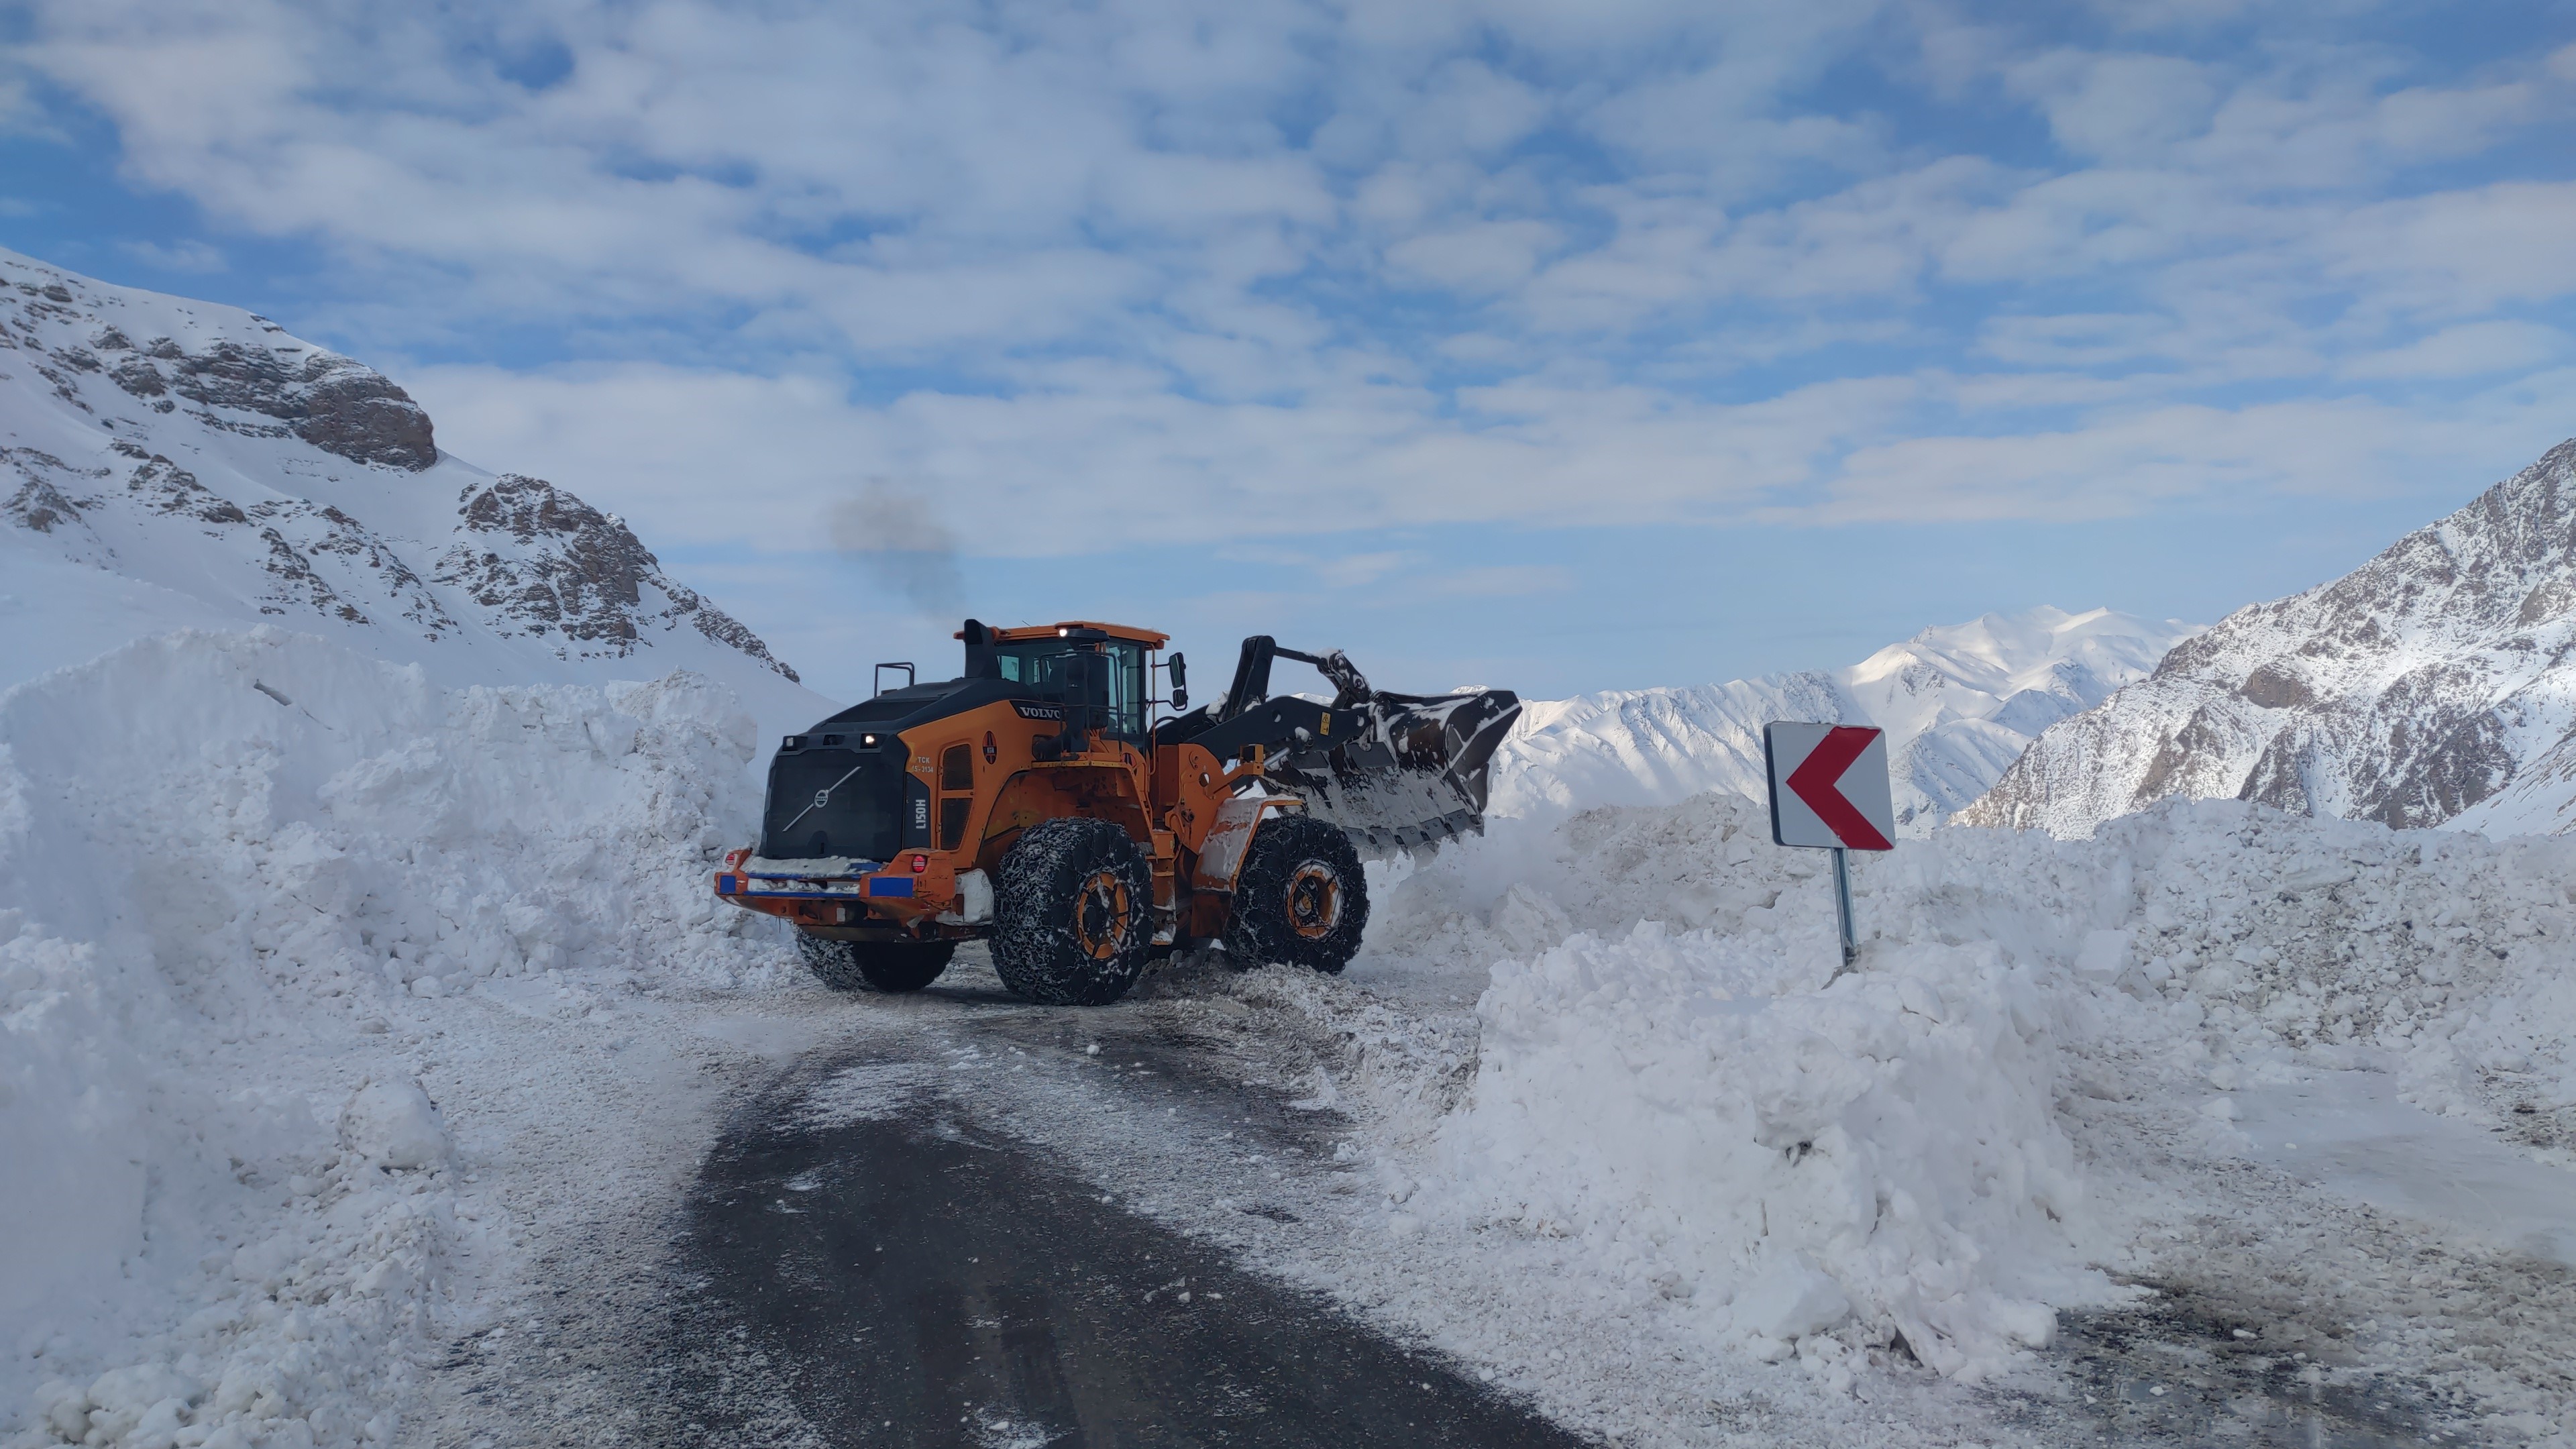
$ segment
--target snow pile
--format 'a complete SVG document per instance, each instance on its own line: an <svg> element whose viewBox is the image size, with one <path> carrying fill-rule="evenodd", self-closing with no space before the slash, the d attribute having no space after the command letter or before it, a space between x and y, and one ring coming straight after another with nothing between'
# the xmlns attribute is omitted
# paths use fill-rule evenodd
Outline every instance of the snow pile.
<svg viewBox="0 0 2576 1449"><path fill-rule="evenodd" d="M707 858L751 828L753 725L723 688L683 673L653 684L436 690L416 667L391 667L314 637L265 629L241 636L186 632L144 640L0 694L0 1067L1 1237L0 1394L36 1410L16 1444L344 1444L383 1439L412 1353L507 1239L507 1225L463 1182L437 1108L389 1049L386 1020L442 1011L436 999L547 971L652 972L691 982L728 982L776 956L732 934L747 918L719 919L702 886Z"/></svg>
<svg viewBox="0 0 2576 1449"><path fill-rule="evenodd" d="M1453 1120L1445 1143L1462 1203L1478 1217L1575 1235L1628 1274L1668 1295L1706 1299L1707 1325L1776 1358L1856 1312L1882 1344L1896 1331L1925 1362L1948 1373L1991 1362L2010 1343L2045 1346L2054 1327L2049 1302L2101 1296L2102 1283L2077 1271L2070 1223L2082 1210L2071 1146L2052 1115L2057 1049L2028 970L2004 966L1990 949L1919 948L1883 970L1841 978L1821 993L1782 981L1778 960L1708 931L1674 935L1650 921L1619 940L1581 934L1528 964L1500 964L1480 1007L1485 1028L1472 1108Z"/></svg>
<svg viewBox="0 0 2576 1449"><path fill-rule="evenodd" d="M1482 1032L1470 1096L1440 1124L1405 1213L1574 1240L1615 1303L1670 1299L1697 1338L1778 1359L1796 1351L1827 1379L1848 1383L1859 1350L1895 1343L1944 1372L1974 1377L2051 1338L2054 1306L2118 1296L2085 1262L2092 1240L2072 1148L2052 1109L2061 1078L2058 1010L2033 967L1989 946L1921 945L1879 955L1869 972L1837 978L1819 859L1772 848L1756 807L1715 793L1668 808L1591 811L1550 832L1503 829L1390 884L1374 946L1414 957L1500 956L1478 1008Z"/></svg>
<svg viewBox="0 0 2576 1449"><path fill-rule="evenodd" d="M1854 863L1863 969L1838 977L1823 857L1773 848L1755 803L1714 793L1672 807L1594 810L1549 829L1509 823L1418 868L1384 871L1370 948L1421 970L1490 964L1472 1087L1427 1125L1388 1092L1382 1145L1399 1232L1431 1225L1570 1242L1589 1282L1613 1305L1661 1305L1706 1340L1799 1359L1827 1380L1845 1382L1855 1354L1896 1343L1945 1374L1980 1377L2051 1337L2053 1309L2119 1298L2098 1268L2135 1266L2138 1181L2089 1185L2072 1143L2084 1099L2163 1103L2185 1150L2227 1160L2249 1152L2233 1093L2354 1068L2394 1073L2409 1101L2504 1131L2576 1127L2576 847L2548 839L2501 842L2296 817L2232 802L2165 806L2077 842L2031 833L1949 830Z"/></svg>
<svg viewBox="0 0 2576 1449"><path fill-rule="evenodd" d="M1492 765L1491 805L1495 814L1550 819L1587 807L1669 803L1713 788L1759 797L1765 789L1761 727L1774 719L1877 725L1889 731L1894 792L1900 828L1921 835L1988 790L2039 733L2143 675L2194 627L2096 609L2075 615L2045 606L2014 615L1990 614L1963 624L1931 628L1845 669L1778 675L1711 686L1620 691L1529 704Z"/></svg>
<svg viewBox="0 0 2576 1449"><path fill-rule="evenodd" d="M2116 820L2094 842L2042 847L2036 833L1963 832L1942 885L2012 857L2057 863L2050 883L2061 898L2117 892L2128 897L2126 914L2080 941L2072 958L2083 975L2157 1007L2185 1048L2206 1051L2206 1074L2219 1089L2287 1081L2304 1068L2382 1066L2400 1076L2408 1100L2449 1115L2490 1116L2489 1101L2502 1097L2536 1115L2576 1108L2576 841L2542 837L2501 840L2294 816L2236 802L2209 802Z"/></svg>

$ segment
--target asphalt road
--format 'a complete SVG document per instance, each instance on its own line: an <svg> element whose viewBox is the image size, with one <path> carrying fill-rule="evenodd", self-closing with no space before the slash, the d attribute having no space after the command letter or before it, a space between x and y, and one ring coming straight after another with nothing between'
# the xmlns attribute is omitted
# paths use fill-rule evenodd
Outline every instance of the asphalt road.
<svg viewBox="0 0 2576 1449"><path fill-rule="evenodd" d="M679 1285L656 1436L669 1443L973 1446L978 1449L1096 1446L1570 1446L1585 1442L1441 1363L1360 1328L1318 1297L1236 1269L1222 1252L1127 1211L1052 1163L1041 1149L978 1125L971 1102L921 1093L884 1115L817 1123L805 1099L844 1066L882 1072L882 1058L855 1053L809 1063L743 1109L704 1167L686 1208L675 1264ZM1060 1033L1067 1017L1011 1014L1031 1035ZM1152 1088L1178 1101L1197 1090L1167 1070ZM1151 1049L1130 1040L1119 1056Z"/></svg>

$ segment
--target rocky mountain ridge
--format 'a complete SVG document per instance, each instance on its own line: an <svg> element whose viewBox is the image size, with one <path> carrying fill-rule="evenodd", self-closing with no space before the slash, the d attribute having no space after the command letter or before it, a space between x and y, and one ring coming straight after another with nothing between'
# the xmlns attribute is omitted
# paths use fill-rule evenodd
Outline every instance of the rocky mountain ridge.
<svg viewBox="0 0 2576 1449"><path fill-rule="evenodd" d="M0 646L0 687L160 628L274 623L315 632L357 633L368 649L462 684L704 668L741 687L798 679L748 628L672 578L626 523L540 478L484 472L440 451L429 415L384 375L238 309L120 288L0 250L0 552L11 578L0 586L0 621L18 613L15 642Z"/></svg>
<svg viewBox="0 0 2576 1449"><path fill-rule="evenodd" d="M2444 826L2498 834L2562 832L2576 825L2576 440L2568 440L2442 520L2411 533L2349 575L2289 598L2246 607L2173 650L2151 673L2093 709L2051 727L1959 821L2035 828L2072 836L2164 798L2240 798L2297 813L2373 820L2398 828Z"/></svg>

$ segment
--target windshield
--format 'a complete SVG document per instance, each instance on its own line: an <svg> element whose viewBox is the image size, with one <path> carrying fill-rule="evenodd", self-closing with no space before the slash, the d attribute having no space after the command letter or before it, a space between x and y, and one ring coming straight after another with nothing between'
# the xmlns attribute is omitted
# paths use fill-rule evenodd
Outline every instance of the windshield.
<svg viewBox="0 0 2576 1449"><path fill-rule="evenodd" d="M1112 639L1101 646L1109 670L1109 732L1140 738L1145 733L1146 653L1143 644ZM1001 679L1033 686L1042 693L1063 693L1063 665L1070 652L1067 646L1055 640L1041 640L993 646L993 654Z"/></svg>

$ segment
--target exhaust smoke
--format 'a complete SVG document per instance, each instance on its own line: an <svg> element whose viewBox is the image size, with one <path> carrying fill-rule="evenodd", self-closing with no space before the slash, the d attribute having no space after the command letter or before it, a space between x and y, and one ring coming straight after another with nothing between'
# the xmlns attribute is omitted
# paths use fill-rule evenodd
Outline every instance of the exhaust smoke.
<svg viewBox="0 0 2576 1449"><path fill-rule="evenodd" d="M860 566L875 583L902 597L914 612L930 618L955 618L963 609L963 587L955 535L940 522L926 497L902 489L883 479L869 479L859 496L837 503L830 516L833 547Z"/></svg>

